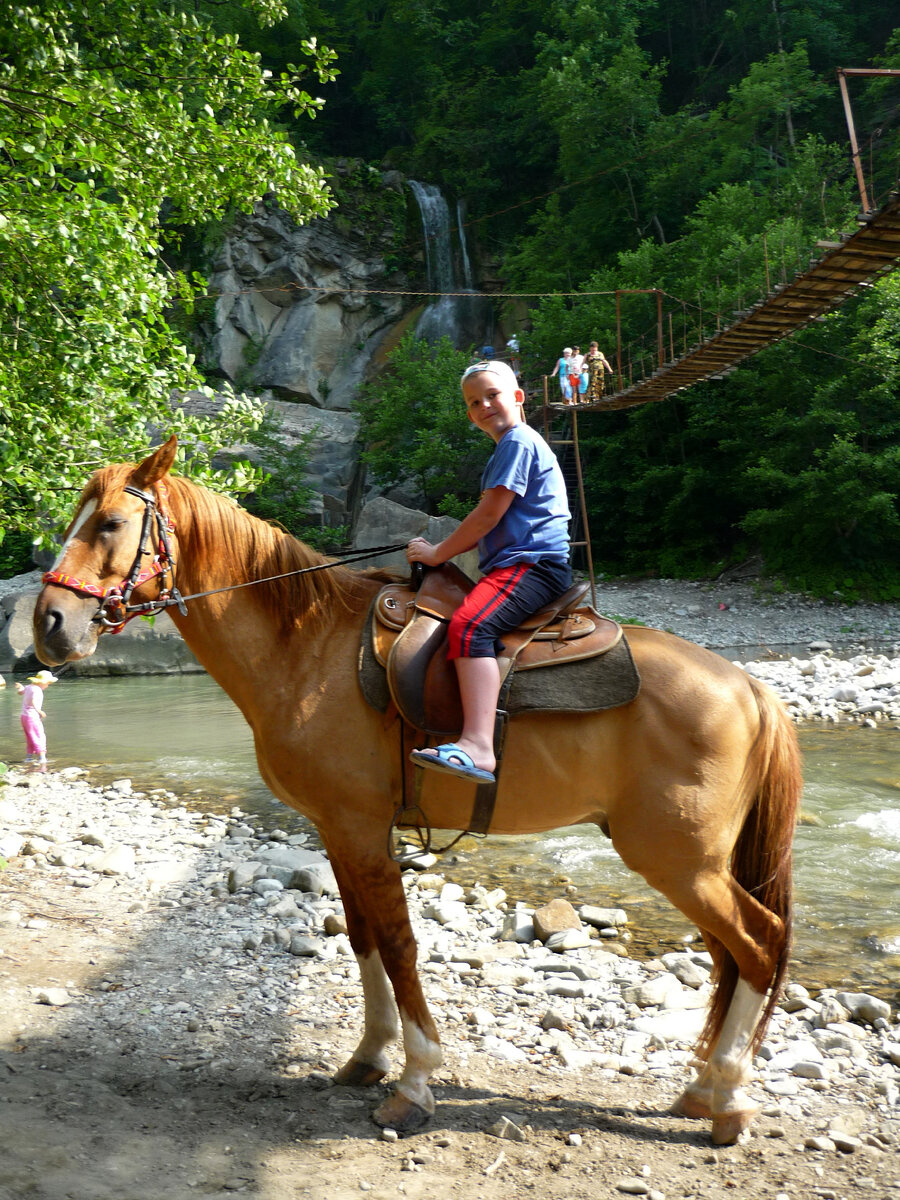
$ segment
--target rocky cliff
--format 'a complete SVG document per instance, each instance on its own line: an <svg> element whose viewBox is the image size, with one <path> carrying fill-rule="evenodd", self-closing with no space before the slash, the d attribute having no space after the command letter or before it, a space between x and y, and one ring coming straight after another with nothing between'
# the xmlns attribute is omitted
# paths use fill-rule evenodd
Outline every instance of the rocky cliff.
<svg viewBox="0 0 900 1200"><path fill-rule="evenodd" d="M408 230L408 199L403 178L397 171L382 171L356 160L341 160L334 166L333 187L340 206L327 217L298 226L287 212L261 201L251 215L238 218L213 260L211 286L218 294L214 317L200 329L213 358L211 365L242 390L326 409L349 411L359 385L396 334L398 325L412 318L415 297L396 294L410 289L410 271L418 267L416 256L402 249L418 240Z"/></svg>

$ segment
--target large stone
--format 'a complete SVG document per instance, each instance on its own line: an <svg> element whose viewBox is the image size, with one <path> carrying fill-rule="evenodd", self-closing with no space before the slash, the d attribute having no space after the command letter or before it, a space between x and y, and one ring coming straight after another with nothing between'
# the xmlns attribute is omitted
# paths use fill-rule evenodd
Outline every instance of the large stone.
<svg viewBox="0 0 900 1200"><path fill-rule="evenodd" d="M673 993L680 992L681 985L675 976L668 972L663 972L643 982L624 989L623 996L626 1003L635 1004L640 1008L644 1008L662 1005Z"/></svg>
<svg viewBox="0 0 900 1200"><path fill-rule="evenodd" d="M138 619L131 621L118 635L105 634L99 639L96 651L91 657L67 664L65 670L67 674L90 676L172 674L202 672L202 668L186 645L168 615L164 613L156 616L153 623ZM10 617L0 632L0 670L22 673L37 669L38 663L34 653L32 621L34 607L40 583L34 591L16 595Z"/></svg>
<svg viewBox="0 0 900 1200"><path fill-rule="evenodd" d="M705 1022L705 1010L687 1010L666 1011L654 1016L642 1016L633 1020L629 1026L636 1031L651 1035L666 1042L680 1042L692 1044L697 1040Z"/></svg>
<svg viewBox="0 0 900 1200"><path fill-rule="evenodd" d="M361 490L362 473L358 458L359 420L351 413L324 410L308 404L281 401L268 397L263 404L279 421L278 442L288 453L306 438L310 438L307 448L307 467L304 480L313 491L311 514L323 517L323 523L329 526L352 523ZM188 392L178 402L188 413L209 417L218 415L225 403L225 395L208 396L200 392ZM259 460L259 450L255 445L238 443L228 447L221 457L221 461L247 458L251 463Z"/></svg>
<svg viewBox="0 0 900 1200"><path fill-rule="evenodd" d="M354 538L354 549L363 550L380 545L405 544L414 537L423 537L433 543L440 542L459 526L459 522L450 517L429 516L423 512L407 508L380 495L372 499L362 508L357 523ZM383 555L360 561L357 566L408 567L404 548L389 555ZM478 578L478 552L473 550L451 559L472 579Z"/></svg>
<svg viewBox="0 0 900 1200"><path fill-rule="evenodd" d="M599 928L615 927L627 924L628 920L626 912L620 908L608 908L585 904L579 910L581 920Z"/></svg>
<svg viewBox="0 0 900 1200"><path fill-rule="evenodd" d="M568 901L558 898L535 910L533 918L536 937L546 943L552 935L569 930L582 930L582 924L577 912Z"/></svg>
<svg viewBox="0 0 900 1200"><path fill-rule="evenodd" d="M890 1020L891 1016L891 1005L885 1001L866 993L854 993L841 991L836 994L835 999L850 1015L853 1020L873 1024L879 1019Z"/></svg>
<svg viewBox="0 0 900 1200"><path fill-rule="evenodd" d="M290 873L286 886L292 889L323 895L334 896L339 894L338 887L331 863L320 854L300 848L293 848L281 846L266 846L255 853L255 860L269 867L275 866L287 869Z"/></svg>

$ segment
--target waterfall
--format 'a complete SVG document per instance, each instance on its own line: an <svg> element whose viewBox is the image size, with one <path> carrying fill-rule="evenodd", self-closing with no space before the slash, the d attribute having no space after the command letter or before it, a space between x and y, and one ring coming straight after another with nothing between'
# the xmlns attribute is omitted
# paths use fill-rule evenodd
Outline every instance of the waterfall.
<svg viewBox="0 0 900 1200"><path fill-rule="evenodd" d="M409 185L416 199L420 211L425 244L428 291L443 294L428 303L416 327L416 336L432 342L446 335L457 348L466 348L472 344L481 345L489 338L493 325L493 311L490 302L475 295L464 295L473 289L472 271L463 226L464 201L458 201L456 207L461 262L463 279L458 278L454 253L449 208L446 200L436 185L409 180Z"/></svg>
<svg viewBox="0 0 900 1200"><path fill-rule="evenodd" d="M470 291L473 287L473 280L465 233L465 201L459 198L456 206L457 214L457 224L462 260L464 283L465 288Z"/></svg>
<svg viewBox="0 0 900 1200"><path fill-rule="evenodd" d="M426 263L429 288L436 291L448 292L453 290L456 284L451 243L449 213L447 202L436 185L410 180L409 185L415 196L420 210L425 241Z"/></svg>

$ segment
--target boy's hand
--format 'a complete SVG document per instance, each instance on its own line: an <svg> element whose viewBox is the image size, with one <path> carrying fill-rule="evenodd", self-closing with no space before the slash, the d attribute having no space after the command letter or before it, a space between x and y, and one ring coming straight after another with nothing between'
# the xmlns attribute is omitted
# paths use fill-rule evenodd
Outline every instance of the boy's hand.
<svg viewBox="0 0 900 1200"><path fill-rule="evenodd" d="M439 566L442 560L437 555L437 548L424 538L418 537L411 540L408 544L406 552L408 562L421 562L428 566Z"/></svg>

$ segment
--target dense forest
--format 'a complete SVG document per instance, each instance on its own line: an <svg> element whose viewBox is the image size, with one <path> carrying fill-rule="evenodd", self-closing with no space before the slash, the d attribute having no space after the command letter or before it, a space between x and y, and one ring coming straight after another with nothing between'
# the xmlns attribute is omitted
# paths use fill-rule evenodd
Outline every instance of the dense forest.
<svg viewBox="0 0 900 1200"><path fill-rule="evenodd" d="M138 119L160 130L158 173L134 204L162 215L143 240L168 264L207 227L270 186L300 215L326 212L329 163L351 156L431 182L466 202L468 243L496 291L530 296L502 301L504 328L520 332L525 376L536 385L567 343L615 342L615 289L663 289L673 340L686 341L807 266L818 245L854 229L860 204L835 72L838 67L900 67L900 36L894 4L876 0L557 0L260 0L136 5L113 0L102 8L42 0L31 7L40 26L0 29L0 208L27 213L17 233L39 223L25 202L58 205L62 178L87 205L103 191L105 219L116 205L115 247L125 240L121 198L142 174L122 170L128 139L112 144L111 123L73 148L63 106L75 106L87 126L99 103L122 104L105 82L114 76ZM707 576L757 556L772 577L823 595L900 597L900 277L888 276L826 318L718 379L638 410L584 415L581 425L595 562L606 572ZM122 317L153 317L139 350L144 368L131 378L117 353L115 377L78 385L128 400L149 377L158 393L173 377L166 313L175 288L186 305L196 281L182 260L163 290L136 269ZM853 80L853 110L873 205L896 189L900 154L900 77ZM0 316L7 345L21 346L33 270L0 217ZM17 483L4 501L21 525L37 478L27 470L21 440L0 435L0 456ZM24 363L7 365L0 377L16 421L47 422ZM637 297L623 308L623 338L636 365L656 326L649 301ZM428 354L416 355L421 386L403 385L398 401L428 434ZM62 337L50 304L47 325L32 340L52 395L62 394L47 346ZM70 223L54 208L38 244L62 256ZM54 154L47 147L58 126L28 122L28 106L46 115L50 95L60 125ZM43 295L55 300L66 272L49 257ZM111 246L98 235L87 251L93 274ZM86 423L71 463L90 460L91 433ZM97 315L97 327L108 346L116 335ZM87 356L66 349L68 373ZM437 374L451 378L443 350Z"/></svg>
<svg viewBox="0 0 900 1200"><path fill-rule="evenodd" d="M556 293L507 307L507 325L522 332L524 374L536 383L568 343L615 344L614 289L663 288L673 341L692 339L718 315L721 322L808 266L817 244L853 231L860 205L836 74L838 67L900 67L900 30L893 4L839 0L744 0L728 5L700 0L539 0L437 3L420 0L331 0L299 6L283 29L318 38L337 52L338 76L318 92L326 102L316 121L303 127L304 149L316 155L355 155L437 183L466 202L468 239L504 293ZM813 327L751 360L723 379L700 384L659 405L581 419L591 535L598 566L608 572L709 575L758 555L772 575L816 593L900 597L900 282L889 277ZM895 189L900 158L900 76L852 80L853 111L873 206ZM651 355L657 330L650 300L622 305L623 340L637 359L644 339ZM276 69L287 59L291 40L276 31L260 50ZM443 412L436 427L434 478L445 478L438 447L450 446ZM427 426L432 416L411 410L404 416Z"/></svg>

